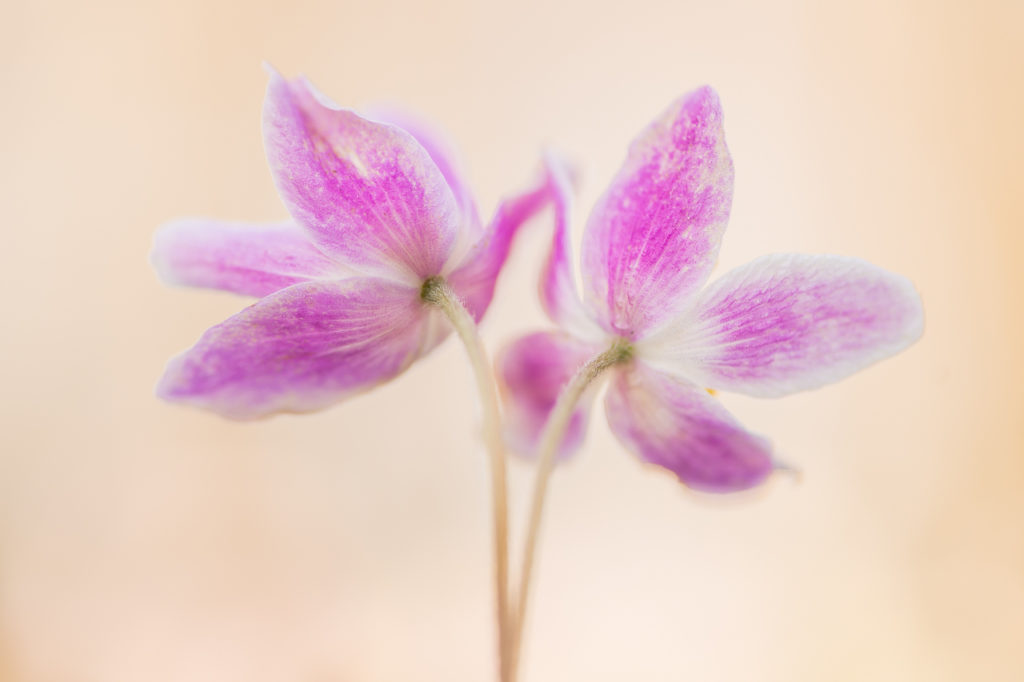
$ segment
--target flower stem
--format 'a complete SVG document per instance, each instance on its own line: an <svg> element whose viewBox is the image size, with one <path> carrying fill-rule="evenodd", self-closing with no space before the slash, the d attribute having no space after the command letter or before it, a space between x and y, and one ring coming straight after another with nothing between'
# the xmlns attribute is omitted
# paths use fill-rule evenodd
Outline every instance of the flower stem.
<svg viewBox="0 0 1024 682"><path fill-rule="evenodd" d="M628 359L631 355L631 347L623 341L616 341L611 347L594 357L582 367L562 390L546 423L540 439L539 452L528 526L522 562L512 638L512 657L510 682L514 682L517 674L534 560L548 484L554 467L557 452L563 440L574 410L587 388L607 369Z"/></svg>
<svg viewBox="0 0 1024 682"><path fill-rule="evenodd" d="M510 682L512 666L511 618L509 608L508 508L507 461L502 433L498 396L490 363L478 333L476 322L447 282L442 277L432 277L423 284L421 295L424 301L437 307L445 314L463 343L473 369L478 390L483 407L483 425L484 437L490 461L494 531L495 577L499 649L499 669L501 682Z"/></svg>

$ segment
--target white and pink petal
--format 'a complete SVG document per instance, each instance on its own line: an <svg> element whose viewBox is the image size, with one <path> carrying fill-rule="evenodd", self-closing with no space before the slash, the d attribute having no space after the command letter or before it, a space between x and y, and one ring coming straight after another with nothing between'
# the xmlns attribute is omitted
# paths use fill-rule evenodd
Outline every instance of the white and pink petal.
<svg viewBox="0 0 1024 682"><path fill-rule="evenodd" d="M316 410L391 379L442 339L431 317L440 314L423 306L417 289L382 279L360 278L349 280L299 283L270 295L206 332L193 348L171 360L159 385L157 394L168 400L205 408L234 419L253 419L279 412L306 412Z"/></svg>
<svg viewBox="0 0 1024 682"><path fill-rule="evenodd" d="M745 430L718 401L701 388L646 367L642 362L636 361L618 371L606 397L606 413L612 430L627 448L643 460L669 470L689 487L706 492L732 492L753 487L761 483L773 471L772 448L767 440Z"/></svg>
<svg viewBox="0 0 1024 682"><path fill-rule="evenodd" d="M465 174L454 147L445 134L432 123L423 118L401 108L390 106L377 106L368 112L368 117L376 121L396 126L409 133L427 152L436 165L451 189L462 211L463 217L463 228L460 232L460 238L464 237L472 243L479 239L482 229L479 214L470 188L465 178Z"/></svg>
<svg viewBox="0 0 1024 682"><path fill-rule="evenodd" d="M714 264L730 212L733 188L733 164L725 142L722 111L717 94L707 86L679 98L632 143L624 165L592 212L583 238L582 267L585 300L606 326L606 330L634 341L671 318L687 303L706 280Z"/></svg>
<svg viewBox="0 0 1024 682"><path fill-rule="evenodd" d="M537 332L520 338L502 350L495 363L505 407L506 437L510 447L519 453L532 456L536 454L542 432L561 391L581 367L599 351L558 332ZM584 437L592 401L596 386L582 397L571 417L559 453L563 457L569 455L581 445Z"/></svg>
<svg viewBox="0 0 1024 682"><path fill-rule="evenodd" d="M410 282L439 274L453 250L462 222L462 213L450 186L426 150L408 133L398 127L365 119L353 111L337 108L309 87L303 79L288 82L275 72L271 72L263 113L263 130L268 161L280 194L293 218L306 229L321 250L361 271Z"/></svg>
<svg viewBox="0 0 1024 682"><path fill-rule="evenodd" d="M498 276L508 257L514 238L520 229L543 210L552 201L551 186L542 179L522 192L503 199L499 204L491 221L479 240L472 246L450 273L444 273L448 281L475 319L479 322L487 310L493 297Z"/></svg>
<svg viewBox="0 0 1024 682"><path fill-rule="evenodd" d="M347 274L344 267L326 256L315 247L304 230L293 223L251 224L196 218L175 220L163 225L155 235L151 261L161 279L168 284L216 289L249 296L261 297L297 283L328 278L338 278Z"/></svg>
<svg viewBox="0 0 1024 682"><path fill-rule="evenodd" d="M659 334L641 345L641 352L660 367L712 388L739 392L758 397L776 397L833 383L904 349L920 338L923 328L923 310L920 297L909 279L859 259L841 256L780 254L764 256L723 276L701 294L695 308L673 325L676 333Z"/></svg>
<svg viewBox="0 0 1024 682"><path fill-rule="evenodd" d="M577 338L598 341L606 335L594 320L581 301L575 282L571 243L572 188L568 170L560 159L549 153L545 159L545 168L554 206L554 229L551 246L542 270L539 286L540 300L545 311L551 320Z"/></svg>

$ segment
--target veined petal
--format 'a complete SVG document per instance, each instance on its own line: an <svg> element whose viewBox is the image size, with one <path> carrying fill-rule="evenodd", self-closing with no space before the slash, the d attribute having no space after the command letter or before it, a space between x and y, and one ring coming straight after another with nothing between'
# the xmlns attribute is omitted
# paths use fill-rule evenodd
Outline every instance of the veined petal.
<svg viewBox="0 0 1024 682"><path fill-rule="evenodd" d="M461 222L461 214L453 192L427 151L408 133L394 126L369 121L348 110L335 108L302 80L288 82L272 71L263 112L263 129L268 160L278 189L293 218L309 232L321 250L361 270L413 283L439 274L452 251Z"/></svg>
<svg viewBox="0 0 1024 682"><path fill-rule="evenodd" d="M393 378L441 339L430 319L435 314L421 303L417 289L382 279L362 278L348 280L300 283L273 294L207 331L192 349L171 360L157 390L164 399L200 406L235 419L252 419L278 412L305 412L315 410Z"/></svg>
<svg viewBox="0 0 1024 682"><path fill-rule="evenodd" d="M460 230L459 237L465 235L471 245L479 239L482 227L476 205L455 150L445 134L428 121L407 111L393 107L375 107L369 113L369 117L376 121L393 125L404 130L414 137L427 152L436 165L451 189L462 212L464 229Z"/></svg>
<svg viewBox="0 0 1024 682"><path fill-rule="evenodd" d="M715 261L730 210L733 186L733 166L724 138L722 111L717 94L706 86L677 100L632 143L625 164L593 211L584 234L582 268L585 298L607 327L607 331L635 340L673 316L706 280Z"/></svg>
<svg viewBox="0 0 1024 682"><path fill-rule="evenodd" d="M606 396L606 413L612 430L627 448L646 461L670 470L688 487L709 492L732 492L752 487L763 481L773 470L770 442L743 429L721 404L703 389L648 368L638 360L629 366L619 371Z"/></svg>
<svg viewBox="0 0 1024 682"><path fill-rule="evenodd" d="M550 185L545 181L539 181L525 191L502 200L482 237L465 255L447 278L451 286L459 295L468 309L477 321L483 317L493 297L497 278L508 256L513 238L521 227L546 207L552 198Z"/></svg>
<svg viewBox="0 0 1024 682"><path fill-rule="evenodd" d="M554 202L555 223L551 249L544 264L540 281L540 298L543 308L553 322L580 339L597 340L604 336L602 329L591 317L580 299L575 282L572 260L571 233L572 188L567 170L559 159L549 153L544 160Z"/></svg>
<svg viewBox="0 0 1024 682"><path fill-rule="evenodd" d="M695 308L672 327L683 330L674 340L668 330L638 350L665 370L680 374L707 386L763 397L776 397L829 384L902 350L920 338L923 327L923 311L920 298L909 280L859 259L839 256L781 254L764 256L723 276L701 294Z"/></svg>
<svg viewBox="0 0 1024 682"><path fill-rule="evenodd" d="M161 279L170 284L217 289L244 295L261 297L300 282L332 277L337 278L347 274L344 267L328 258L314 246L305 232L294 223L250 224L196 218L175 220L165 224L156 232L151 260Z"/></svg>
<svg viewBox="0 0 1024 682"><path fill-rule="evenodd" d="M523 454L535 455L543 429L561 391L583 365L598 351L558 332L539 332L522 337L502 350L496 361L497 373L504 401L508 443L512 449ZM580 446L584 437L591 404L596 387L582 398L572 416L559 452L560 456L568 456Z"/></svg>

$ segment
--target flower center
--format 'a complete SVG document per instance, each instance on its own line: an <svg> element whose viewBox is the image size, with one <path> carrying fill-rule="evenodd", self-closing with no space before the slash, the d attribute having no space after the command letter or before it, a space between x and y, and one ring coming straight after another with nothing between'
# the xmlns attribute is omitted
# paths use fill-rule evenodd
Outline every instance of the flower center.
<svg viewBox="0 0 1024 682"><path fill-rule="evenodd" d="M634 357L635 350L631 341L622 337L616 337L612 342L607 354L611 364L624 364Z"/></svg>
<svg viewBox="0 0 1024 682"><path fill-rule="evenodd" d="M437 304L443 295L443 288L445 284L444 278L438 275L427 278L421 286L420 297L425 302Z"/></svg>

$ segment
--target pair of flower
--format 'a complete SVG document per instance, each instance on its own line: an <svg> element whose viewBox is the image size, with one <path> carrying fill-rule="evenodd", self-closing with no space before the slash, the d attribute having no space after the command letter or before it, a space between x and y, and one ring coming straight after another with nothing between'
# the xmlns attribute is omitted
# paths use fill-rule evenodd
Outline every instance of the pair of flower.
<svg viewBox="0 0 1024 682"><path fill-rule="evenodd" d="M157 391L166 399L194 404L234 418L257 418L277 412L315 410L391 379L446 338L450 326L424 300L425 286L443 277L477 321L485 314L514 234L525 221L551 203L555 206L554 240L540 280L541 305L562 331L529 335L508 347L498 361L512 443L532 450L560 391L583 363L604 349L615 348L615 376L606 398L606 413L613 431L635 455L670 470L692 488L727 492L756 485L774 469L770 443L742 428L705 387L771 398L838 380L913 343L922 332L921 300L908 280L851 257L770 255L730 272L702 290L715 263L732 199L733 167L724 138L719 100L709 87L678 99L633 142L625 164L590 216L582 244L583 298L578 295L570 255L570 188L558 161L548 158L542 183L502 203L486 230L447 146L425 127L410 121L373 121L333 105L303 80L289 82L272 72L264 109L265 143L273 177L294 222L262 226L195 220L171 222L157 234L153 261L164 280L264 298L206 333L192 349L171 361ZM566 454L582 441L588 406L577 406L561 449Z"/></svg>

